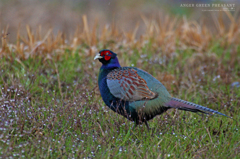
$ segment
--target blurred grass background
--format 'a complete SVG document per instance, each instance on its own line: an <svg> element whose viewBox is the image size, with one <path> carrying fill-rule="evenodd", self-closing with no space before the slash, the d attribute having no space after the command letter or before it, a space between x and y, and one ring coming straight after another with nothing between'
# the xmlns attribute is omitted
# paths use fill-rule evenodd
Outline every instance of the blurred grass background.
<svg viewBox="0 0 240 159"><path fill-rule="evenodd" d="M150 19L160 19L167 15L180 17L185 16L192 20L200 21L212 28L212 31L216 30L216 24L214 24L214 19L223 12L203 12L201 7L180 7L180 4L185 3L198 4L204 3L208 4L215 3L224 3L221 1L208 0L200 1L183 0L179 1L175 0L166 0L162 1L158 0L151 0L147 1L143 0L134 0L130 1L124 0L120 1L114 0L53 0L50 1L46 0L38 0L34 1L30 0L0 0L0 29L4 29L8 24L10 33L8 37L11 42L16 42L16 38L17 31L25 31L26 24L30 25L33 30L36 30L40 25L44 34L51 28L55 34L59 31L63 32L68 36L72 36L77 26L83 25L82 20L82 16L85 15L90 19L89 26L92 27L97 21L97 25L101 28L106 24L110 25L114 22L118 27L125 31L132 31L132 29L138 22L139 26L139 30L136 35L140 35L143 32L146 26L145 26L141 17L143 15ZM239 17L239 0L231 0L226 3L236 4L236 11L232 12L235 18ZM231 22L230 21L226 14L222 14L223 22L227 24Z"/></svg>

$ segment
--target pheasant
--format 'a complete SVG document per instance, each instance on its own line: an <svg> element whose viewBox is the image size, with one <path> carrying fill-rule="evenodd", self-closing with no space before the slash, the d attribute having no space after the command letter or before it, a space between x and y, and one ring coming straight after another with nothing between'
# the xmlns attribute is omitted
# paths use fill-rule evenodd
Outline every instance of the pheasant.
<svg viewBox="0 0 240 159"><path fill-rule="evenodd" d="M136 123L135 125L145 123L149 130L148 120L153 119L157 115L159 115L171 108L174 108L186 111L197 112L208 114L217 114L229 117L228 116L217 111L186 101L176 98L171 97L169 93L162 83L148 73L138 68L132 67L121 67L117 58L117 54L110 50L104 50L100 51L95 57L94 60L98 59L102 64L98 78L98 84L101 96L105 104L111 109L119 114Z"/></svg>

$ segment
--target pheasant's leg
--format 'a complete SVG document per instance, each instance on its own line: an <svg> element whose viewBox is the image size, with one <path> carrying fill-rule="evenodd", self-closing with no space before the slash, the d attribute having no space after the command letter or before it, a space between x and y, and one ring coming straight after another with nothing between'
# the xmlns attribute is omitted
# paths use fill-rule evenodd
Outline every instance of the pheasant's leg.
<svg viewBox="0 0 240 159"><path fill-rule="evenodd" d="M137 123L135 122L134 121L134 126L132 128L133 131L137 126Z"/></svg>
<svg viewBox="0 0 240 159"><path fill-rule="evenodd" d="M134 124L134 127L133 125L132 130L134 130L136 126L136 124Z"/></svg>
<svg viewBox="0 0 240 159"><path fill-rule="evenodd" d="M147 125L148 130L150 130L150 128L147 122L148 121L145 121L146 127Z"/></svg>

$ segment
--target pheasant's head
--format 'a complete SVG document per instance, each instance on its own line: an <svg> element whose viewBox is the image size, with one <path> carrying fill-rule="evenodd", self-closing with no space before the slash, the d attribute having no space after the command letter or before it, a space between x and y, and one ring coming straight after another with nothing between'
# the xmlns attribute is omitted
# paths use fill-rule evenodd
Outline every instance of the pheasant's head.
<svg viewBox="0 0 240 159"><path fill-rule="evenodd" d="M104 49L106 50L101 50L94 58L94 60L97 59L103 64L102 67L103 68L108 68L108 69L117 67L121 67L118 61L117 54L111 51L112 50L108 50Z"/></svg>

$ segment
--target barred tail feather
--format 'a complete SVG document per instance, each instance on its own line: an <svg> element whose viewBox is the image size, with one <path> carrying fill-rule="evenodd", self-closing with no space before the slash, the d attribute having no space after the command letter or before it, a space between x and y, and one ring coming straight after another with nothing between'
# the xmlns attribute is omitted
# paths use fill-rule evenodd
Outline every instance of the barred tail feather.
<svg viewBox="0 0 240 159"><path fill-rule="evenodd" d="M212 109L198 105L194 103L189 102L179 99L175 98L171 98L171 100L167 103L166 104L167 108L168 107L174 108L187 111L195 112L199 112L207 114L217 114L231 118L231 117L228 116Z"/></svg>

